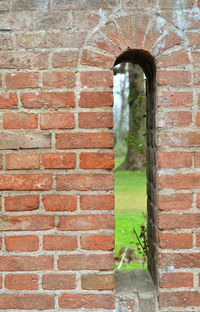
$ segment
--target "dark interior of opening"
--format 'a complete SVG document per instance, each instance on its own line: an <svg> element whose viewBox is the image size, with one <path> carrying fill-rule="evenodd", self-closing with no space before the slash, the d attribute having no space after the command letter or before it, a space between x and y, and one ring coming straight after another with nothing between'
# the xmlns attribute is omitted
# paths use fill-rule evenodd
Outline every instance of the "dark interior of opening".
<svg viewBox="0 0 200 312"><path fill-rule="evenodd" d="M155 283L156 283L156 261L155 242L156 238L154 232L155 234L155 222L154 218L155 214L155 205L156 183L155 176L156 178L156 162L155 153L156 149L155 132L155 93L156 83L155 85L156 70L154 58L147 51L136 49L128 49L119 56L116 60L114 66L123 63L127 62L139 65L143 70L145 74L146 78L146 144L146 152L147 174L147 218L148 240L148 269L150 272Z"/></svg>

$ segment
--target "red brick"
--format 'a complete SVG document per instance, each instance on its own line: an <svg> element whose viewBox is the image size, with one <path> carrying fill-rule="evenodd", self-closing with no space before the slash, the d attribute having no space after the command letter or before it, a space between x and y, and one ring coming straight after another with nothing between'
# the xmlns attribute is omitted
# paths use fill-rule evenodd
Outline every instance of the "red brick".
<svg viewBox="0 0 200 312"><path fill-rule="evenodd" d="M44 294L39 293L35 294L27 294L19 293L21 294L10 293L12 294L7 293L3 293L1 294L0 295L0 309L9 309L28 310L32 310L36 309L37 310L54 309L54 295Z"/></svg>
<svg viewBox="0 0 200 312"><path fill-rule="evenodd" d="M6 52L0 52L0 68L3 69L18 69L16 70L23 69L33 69L37 68L39 69L48 68L48 53L44 52L29 52L27 51L23 52L17 51L19 52L12 52L8 51Z"/></svg>
<svg viewBox="0 0 200 312"><path fill-rule="evenodd" d="M37 290L38 288L38 276L35 274L7 274L5 277L5 288L15 290Z"/></svg>
<svg viewBox="0 0 200 312"><path fill-rule="evenodd" d="M100 16L98 14L90 12L78 11L74 11L73 14L72 23L72 27L76 29L77 30L88 30L95 27L98 24ZM93 8L95 7L95 9L98 5L96 2ZM87 0L87 8L88 6L89 0L88 2ZM92 5L92 2L91 3Z"/></svg>
<svg viewBox="0 0 200 312"><path fill-rule="evenodd" d="M72 67L76 67L78 65L79 51L66 51L62 52L57 52L53 53L52 58L52 63L54 68Z"/></svg>
<svg viewBox="0 0 200 312"><path fill-rule="evenodd" d="M178 272L174 273L161 273L160 276L159 281L160 279L160 287L163 288L170 288L189 287L193 287L193 273L183 272Z"/></svg>
<svg viewBox="0 0 200 312"><path fill-rule="evenodd" d="M44 87L53 87L58 88L60 87L71 88L75 87L75 73L71 72L44 72L43 75L42 82Z"/></svg>
<svg viewBox="0 0 200 312"><path fill-rule="evenodd" d="M183 229L198 228L200 224L200 214L196 213L192 213L170 214L161 213L158 217L158 225L160 229L173 229L178 228Z"/></svg>
<svg viewBox="0 0 200 312"><path fill-rule="evenodd" d="M40 49L61 48L82 48L83 45L85 40L86 34L86 32L80 31L69 31L64 30L66 31L61 31L53 32L55 31L42 32L16 33L16 47L19 49L23 48L24 49L38 49L38 45Z"/></svg>
<svg viewBox="0 0 200 312"><path fill-rule="evenodd" d="M83 112L79 113L79 127L82 128L112 128L113 126L113 114L109 112Z"/></svg>
<svg viewBox="0 0 200 312"><path fill-rule="evenodd" d="M186 32L187 37L189 42L189 46L194 50L195 49L199 49L200 47L199 37L199 33L197 32Z"/></svg>
<svg viewBox="0 0 200 312"><path fill-rule="evenodd" d="M192 62L195 67L196 69L196 67L200 67L200 52L196 51L190 53L192 53L192 56L193 62Z"/></svg>
<svg viewBox="0 0 200 312"><path fill-rule="evenodd" d="M51 134L35 133L14 133L16 132L11 133L7 133L3 132L5 133L0 133L0 149L24 149L43 148L47 148L51 146Z"/></svg>
<svg viewBox="0 0 200 312"><path fill-rule="evenodd" d="M17 108L18 104L18 101L16 93L1 93L0 96L0 108L3 109L13 109Z"/></svg>
<svg viewBox="0 0 200 312"><path fill-rule="evenodd" d="M74 115L73 113L65 112L54 112L52 113L42 113L41 115L41 119L40 123L41 125L41 129L69 129L74 128L75 124Z"/></svg>
<svg viewBox="0 0 200 312"><path fill-rule="evenodd" d="M197 193L197 207L200 208L200 193Z"/></svg>
<svg viewBox="0 0 200 312"><path fill-rule="evenodd" d="M105 290L114 289L115 285L115 279L113 274L102 274L93 273L89 274L82 274L81 277L81 287L82 289L91 290Z"/></svg>
<svg viewBox="0 0 200 312"><path fill-rule="evenodd" d="M14 89L29 88L36 88L38 87L39 79L39 74L35 72L18 72L14 73L10 73L6 74L6 87L10 89Z"/></svg>
<svg viewBox="0 0 200 312"><path fill-rule="evenodd" d="M81 231L91 230L112 229L114 228L114 219L113 215L108 214L96 215L84 215L80 214L82 215L75 215L61 216L59 220L60 220L59 225L59 230L76 231L83 230Z"/></svg>
<svg viewBox="0 0 200 312"><path fill-rule="evenodd" d="M29 231L34 230L32 231L39 230L45 230L54 228L55 224L54 221L54 216L46 215L33 215L7 216L5 215L0 217L1 221L0 228L0 230L5 231Z"/></svg>
<svg viewBox="0 0 200 312"><path fill-rule="evenodd" d="M157 63L158 67L179 66L178 65L190 64L188 63L190 63L188 55L186 51L181 51L183 50L179 51L172 52L166 55L159 55L157 59Z"/></svg>
<svg viewBox="0 0 200 312"><path fill-rule="evenodd" d="M38 195L18 195L16 196L9 196L5 197L5 210L8 211L31 211L39 208L39 199Z"/></svg>
<svg viewBox="0 0 200 312"><path fill-rule="evenodd" d="M76 154L74 153L45 153L42 155L42 159L43 165L45 168L54 169L65 169L75 168L76 164Z"/></svg>
<svg viewBox="0 0 200 312"><path fill-rule="evenodd" d="M114 195L112 194L108 194L104 195L98 194L86 195L86 194L80 196L80 201L81 209L84 210L110 210L114 209Z"/></svg>
<svg viewBox="0 0 200 312"><path fill-rule="evenodd" d="M162 52L175 46L181 44L181 43L183 39L176 33L172 31L171 31L163 37L161 35L161 39L157 41L157 42L154 49L154 53L157 55L158 55Z"/></svg>
<svg viewBox="0 0 200 312"><path fill-rule="evenodd" d="M51 188L52 182L52 175L48 173L36 173L34 174L0 174L0 189L3 190L48 190Z"/></svg>
<svg viewBox="0 0 200 312"><path fill-rule="evenodd" d="M14 153L16 154L7 154L6 157L6 168L10 170L15 169L38 169L40 166L40 155L38 154L20 154Z"/></svg>
<svg viewBox="0 0 200 312"><path fill-rule="evenodd" d="M184 147L188 147L199 146L200 136L200 135L199 131L195 132L193 131L183 132L185 131L179 132L178 131L176 132L160 133L158 137L158 146Z"/></svg>
<svg viewBox="0 0 200 312"><path fill-rule="evenodd" d="M174 127L178 126L181 127L185 127L190 125L192 121L192 113L188 111L176 111L178 112L173 111L171 111L166 112L158 112L157 117L157 123L158 127Z"/></svg>
<svg viewBox="0 0 200 312"><path fill-rule="evenodd" d="M113 85L113 81L112 72L109 70L106 70L102 71L93 71L81 72L80 76L81 82L81 86L84 87L94 88L95 87L112 87Z"/></svg>
<svg viewBox="0 0 200 312"><path fill-rule="evenodd" d="M119 56L122 52L120 47L111 41L103 34L99 31L93 36L91 38L89 42L90 45L96 47L101 50L107 52L112 55Z"/></svg>
<svg viewBox="0 0 200 312"><path fill-rule="evenodd" d="M159 299L161 308L162 307L183 307L200 306L200 293L196 291L178 291L174 292L163 292L161 293Z"/></svg>
<svg viewBox="0 0 200 312"><path fill-rule="evenodd" d="M5 243L7 252L8 251L34 251L38 250L39 246L39 241L38 236L34 235L23 235L18 236L9 236L5 237Z"/></svg>
<svg viewBox="0 0 200 312"><path fill-rule="evenodd" d="M76 275L74 274L65 274L61 273L63 274L47 274L43 275L42 280L42 288L48 290L57 290L62 289L66 290L68 289L72 289L76 288Z"/></svg>
<svg viewBox="0 0 200 312"><path fill-rule="evenodd" d="M70 254L60 255L58 259L58 266L59 270L110 270L114 268L114 255L112 254L87 254L83 253L85 254Z"/></svg>
<svg viewBox="0 0 200 312"><path fill-rule="evenodd" d="M197 153L194 153L194 164L195 168L199 168L200 166L200 153L199 152L195 152Z"/></svg>
<svg viewBox="0 0 200 312"><path fill-rule="evenodd" d="M193 238L191 233L164 233L160 232L162 233L158 233L158 244L160 248L169 249L179 249L192 248L193 244Z"/></svg>
<svg viewBox="0 0 200 312"><path fill-rule="evenodd" d="M198 231L196 234L196 246L199 247L200 247L200 234Z"/></svg>
<svg viewBox="0 0 200 312"><path fill-rule="evenodd" d="M97 234L82 234L81 237L81 248L85 250L113 250L114 246L114 239L113 235Z"/></svg>
<svg viewBox="0 0 200 312"><path fill-rule="evenodd" d="M164 175L160 175L162 176L158 177L158 184L159 188L174 189L197 189L199 188L200 180L200 173L199 173L193 172L195 173L180 174Z"/></svg>
<svg viewBox="0 0 200 312"><path fill-rule="evenodd" d="M200 86L200 71L196 72L194 72L193 74L194 84L193 82L194 86Z"/></svg>
<svg viewBox="0 0 200 312"><path fill-rule="evenodd" d="M77 190L81 191L94 190L112 190L114 185L113 184L113 175L111 174L71 174L63 175L59 174L61 175L57 175L57 190Z"/></svg>
<svg viewBox="0 0 200 312"><path fill-rule="evenodd" d="M77 244L77 237L72 235L45 235L43 238L43 249L46 250L73 250L77 249L78 245Z"/></svg>
<svg viewBox="0 0 200 312"><path fill-rule="evenodd" d="M113 21L104 25L101 29L101 30L106 36L106 37L110 39L112 43L113 43L122 49L125 47L124 44L124 40L122 36L122 34L119 28Z"/></svg>
<svg viewBox="0 0 200 312"><path fill-rule="evenodd" d="M74 293L71 294L69 293L65 294L61 294L58 299L59 306L60 308L77 309L83 308L92 309L99 309L103 308L108 309L114 309L114 295L112 294L91 294L83 293L85 294Z"/></svg>
<svg viewBox="0 0 200 312"><path fill-rule="evenodd" d="M170 194L159 194L157 197L157 203L158 209L165 210L186 210L192 208L192 194L190 193L174 193Z"/></svg>
<svg viewBox="0 0 200 312"><path fill-rule="evenodd" d="M157 164L159 168L188 168L192 167L192 153L186 152L161 152L157 154Z"/></svg>
<svg viewBox="0 0 200 312"><path fill-rule="evenodd" d="M192 92L186 91L163 91L159 94L158 99L159 106L166 107L191 107L193 99L193 97Z"/></svg>
<svg viewBox="0 0 200 312"><path fill-rule="evenodd" d="M161 254L159 255L158 264L159 265L163 268L164 268L167 266L173 266L176 268L199 268L200 266L200 253L191 253L193 252L187 253L180 252L178 253L167 253Z"/></svg>
<svg viewBox="0 0 200 312"><path fill-rule="evenodd" d="M56 134L56 148L61 149L71 149L88 148L92 149L93 148L112 148L114 143L113 141L113 137L112 133L102 132L97 132L91 133L85 132L77 133L79 132L75 133L60 133Z"/></svg>
<svg viewBox="0 0 200 312"><path fill-rule="evenodd" d="M76 210L77 203L76 196L77 195L71 195L55 194L52 194L48 195L44 195L42 198L43 204L46 211L72 211Z"/></svg>
<svg viewBox="0 0 200 312"><path fill-rule="evenodd" d="M6 129L34 129L38 128L38 115L36 114L18 113L4 113L3 116L3 127Z"/></svg>
<svg viewBox="0 0 200 312"><path fill-rule="evenodd" d="M86 107L86 108L110 106L113 106L113 96L112 92L106 91L105 92L101 91L102 92L99 91L95 92L81 92L80 95L80 99L79 103L80 107Z"/></svg>
<svg viewBox="0 0 200 312"><path fill-rule="evenodd" d="M35 16L35 21L34 19L35 25L35 29L39 31L42 30L59 30L64 29L62 30L68 29L71 27L70 14L62 11L53 12L47 11L38 11ZM37 5L36 8L37 10Z"/></svg>
<svg viewBox="0 0 200 312"><path fill-rule="evenodd" d="M3 169L3 156L4 155L0 154L0 169Z"/></svg>
<svg viewBox="0 0 200 312"><path fill-rule="evenodd" d="M180 86L187 86L190 84L191 80L191 75L189 71L185 70L160 70L158 73L158 84L161 85Z"/></svg>
<svg viewBox="0 0 200 312"><path fill-rule="evenodd" d="M70 107L74 107L75 105L74 96L74 92L70 91L65 91L63 92L46 92L34 93L28 92L22 93L21 98L21 100L25 108L57 108Z"/></svg>
<svg viewBox="0 0 200 312"><path fill-rule="evenodd" d="M84 153L84 152L80 154L80 168L85 169L100 169L98 168L107 169L112 169L114 166L114 154L112 153Z"/></svg>
<svg viewBox="0 0 200 312"><path fill-rule="evenodd" d="M35 256L19 255L15 255L13 256L0 256L0 270L3 271L32 271L49 270L53 270L54 267L53 256L49 255L39 255Z"/></svg>
<svg viewBox="0 0 200 312"><path fill-rule="evenodd" d="M98 67L105 68L110 68L113 66L114 62L114 58L100 53L88 50L84 50L82 54L81 60L81 64L85 65Z"/></svg>

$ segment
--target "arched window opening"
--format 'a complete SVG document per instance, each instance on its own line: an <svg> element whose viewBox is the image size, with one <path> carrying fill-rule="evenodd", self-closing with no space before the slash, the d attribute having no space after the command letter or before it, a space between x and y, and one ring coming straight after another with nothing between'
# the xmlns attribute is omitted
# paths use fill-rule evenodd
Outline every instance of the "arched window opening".
<svg viewBox="0 0 200 312"><path fill-rule="evenodd" d="M116 182L115 186L116 200L116 268L124 268L147 267L154 278L154 265L155 261L154 242L154 230L155 184L155 172L156 168L155 163L155 90L155 65L153 57L147 52L143 50L128 49L116 59L114 70L114 93L115 103L114 107L115 125L114 131L115 135L115 153L116 157L115 168L115 178ZM147 264L144 266L145 260L144 255L145 251L145 244L148 249ZM123 238L124 240L121 245L119 238ZM120 224L124 226L120 230Z"/></svg>

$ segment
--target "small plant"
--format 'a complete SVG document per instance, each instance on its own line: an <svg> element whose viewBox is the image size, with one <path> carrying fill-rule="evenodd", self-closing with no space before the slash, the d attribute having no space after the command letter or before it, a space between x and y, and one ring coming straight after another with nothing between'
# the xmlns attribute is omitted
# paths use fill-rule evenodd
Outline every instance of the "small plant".
<svg viewBox="0 0 200 312"><path fill-rule="evenodd" d="M126 141L128 144L129 145L135 146L136 148L135 152L140 152L141 154L144 150L144 146L140 143L140 141L133 136L129 136L126 140Z"/></svg>
<svg viewBox="0 0 200 312"><path fill-rule="evenodd" d="M142 256L143 260L143 266L146 261L147 261L148 245L147 231L147 227L143 224L141 224L140 227L140 231L139 236L137 233L134 227L133 230L133 236L135 236L137 240L136 247L138 254L140 254ZM134 244L134 242L130 242L133 244Z"/></svg>

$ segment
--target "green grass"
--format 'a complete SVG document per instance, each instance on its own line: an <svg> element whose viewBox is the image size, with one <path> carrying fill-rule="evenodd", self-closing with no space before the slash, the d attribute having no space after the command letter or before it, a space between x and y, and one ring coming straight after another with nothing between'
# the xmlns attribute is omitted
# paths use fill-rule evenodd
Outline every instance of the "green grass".
<svg viewBox="0 0 200 312"><path fill-rule="evenodd" d="M116 255L120 245L123 245L127 247L135 247L130 243L138 241L132 233L134 227L138 234L141 224L146 224L146 220L145 216L146 212L146 172L120 171L115 171L115 192L116 201L115 203L116 207L115 214L116 232L115 241L116 239L115 249ZM121 268L125 268L142 267L142 265L139 261L135 263L131 263L127 265L123 264ZM121 163L122 159L116 158L116 166Z"/></svg>

